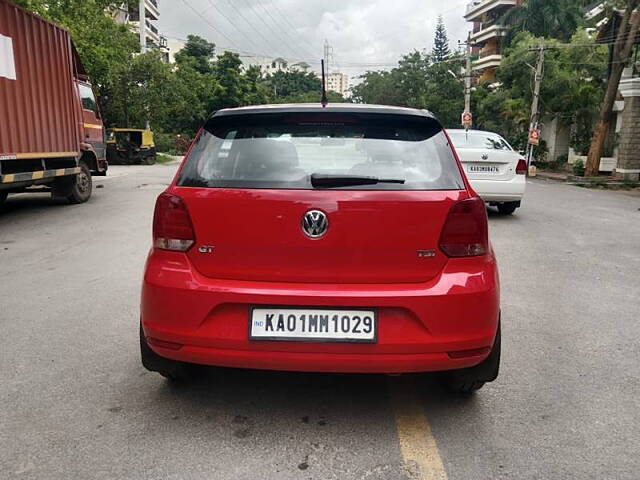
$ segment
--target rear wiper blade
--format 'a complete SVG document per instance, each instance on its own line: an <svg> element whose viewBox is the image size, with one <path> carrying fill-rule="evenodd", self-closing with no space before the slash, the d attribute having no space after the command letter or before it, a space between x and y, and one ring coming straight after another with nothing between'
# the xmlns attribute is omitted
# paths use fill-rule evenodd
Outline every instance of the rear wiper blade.
<svg viewBox="0 0 640 480"><path fill-rule="evenodd" d="M320 174L314 173L310 176L312 187L338 187L349 186L372 185L383 183L405 184L405 179L386 179L369 176L353 175L344 175Z"/></svg>

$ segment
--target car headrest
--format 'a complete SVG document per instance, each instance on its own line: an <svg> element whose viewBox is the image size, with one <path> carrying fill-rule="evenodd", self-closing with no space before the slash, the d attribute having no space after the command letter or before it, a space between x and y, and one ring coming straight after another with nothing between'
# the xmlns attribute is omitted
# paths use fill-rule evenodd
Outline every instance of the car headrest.
<svg viewBox="0 0 640 480"><path fill-rule="evenodd" d="M255 168L264 168L269 169L276 168L297 167L299 163L297 150L294 144L285 140L277 140L271 139L258 138L254 139L240 140L244 143L240 154L243 161Z"/></svg>

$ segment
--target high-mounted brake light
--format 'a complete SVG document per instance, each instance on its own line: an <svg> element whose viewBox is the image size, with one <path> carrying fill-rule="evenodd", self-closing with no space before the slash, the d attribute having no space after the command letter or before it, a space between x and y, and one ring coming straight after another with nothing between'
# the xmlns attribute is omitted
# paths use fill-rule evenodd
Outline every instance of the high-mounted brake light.
<svg viewBox="0 0 640 480"><path fill-rule="evenodd" d="M525 175L527 172L527 165L525 160L524 159L520 159L517 164L516 169L516 174Z"/></svg>
<svg viewBox="0 0 640 480"><path fill-rule="evenodd" d="M480 256L488 253L488 233L486 207L484 202L479 196L456 202L450 209L442 231L439 245L441 250L449 257L457 257Z"/></svg>
<svg viewBox="0 0 640 480"><path fill-rule="evenodd" d="M178 196L164 192L160 195L156 202L153 224L153 244L155 248L174 251L187 251L195 242L195 234L189 213L183 200Z"/></svg>

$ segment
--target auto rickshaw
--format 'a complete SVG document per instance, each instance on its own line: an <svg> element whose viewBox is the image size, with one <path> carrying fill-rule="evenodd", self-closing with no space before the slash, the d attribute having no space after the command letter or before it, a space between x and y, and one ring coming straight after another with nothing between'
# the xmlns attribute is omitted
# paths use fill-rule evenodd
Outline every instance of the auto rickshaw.
<svg viewBox="0 0 640 480"><path fill-rule="evenodd" d="M109 164L140 164L151 165L155 163L156 159L156 152L153 135L153 131L143 129L113 128L107 131L107 157Z"/></svg>

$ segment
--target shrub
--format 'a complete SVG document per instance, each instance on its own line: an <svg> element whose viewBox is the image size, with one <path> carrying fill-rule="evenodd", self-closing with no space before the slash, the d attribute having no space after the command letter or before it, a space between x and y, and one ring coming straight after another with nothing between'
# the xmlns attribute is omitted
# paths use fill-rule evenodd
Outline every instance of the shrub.
<svg viewBox="0 0 640 480"><path fill-rule="evenodd" d="M154 133L154 140L157 152L173 154L175 147L175 135L167 133Z"/></svg>
<svg viewBox="0 0 640 480"><path fill-rule="evenodd" d="M581 159L577 159L573 164L573 171L574 175L579 176L584 176L585 171L585 167L584 163Z"/></svg>
<svg viewBox="0 0 640 480"><path fill-rule="evenodd" d="M184 155L190 146L192 139L187 135L182 134L160 133L156 133L154 137L156 148L157 151L171 155Z"/></svg>

